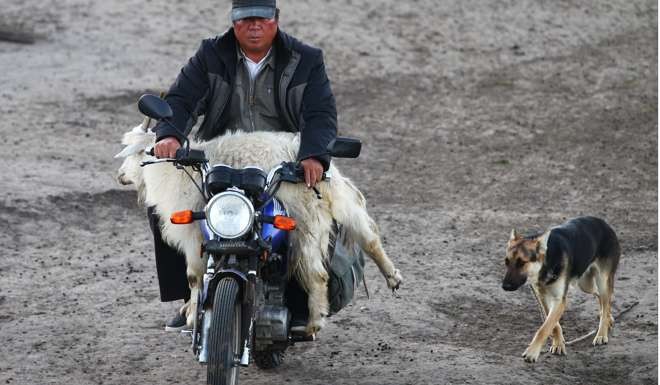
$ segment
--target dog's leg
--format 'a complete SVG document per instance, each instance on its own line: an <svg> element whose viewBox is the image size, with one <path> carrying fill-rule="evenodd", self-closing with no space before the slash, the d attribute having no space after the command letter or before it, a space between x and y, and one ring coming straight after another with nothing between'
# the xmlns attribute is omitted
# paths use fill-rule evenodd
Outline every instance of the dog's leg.
<svg viewBox="0 0 660 385"><path fill-rule="evenodd" d="M591 265L583 274L577 281L578 285L582 291L588 294L593 294L597 296L598 291L595 279L597 272L597 266Z"/></svg>
<svg viewBox="0 0 660 385"><path fill-rule="evenodd" d="M611 313L611 304L613 289L612 275L607 272L601 271L596 275L595 279L598 292L598 296L600 311L600 318L598 330L593 341L594 346L608 343L608 333L613 324L613 321Z"/></svg>
<svg viewBox="0 0 660 385"><path fill-rule="evenodd" d="M549 306L549 312L543 324L536 333L532 341L522 355L526 362L536 362L547 339L558 324L561 317L565 309L566 291L565 284L562 295L558 296L555 296L551 294L546 294L544 300Z"/></svg>
<svg viewBox="0 0 660 385"><path fill-rule="evenodd" d="M562 355L566 354L565 340L563 336L563 331L559 322L557 322L552 332L552 344L550 350L550 354ZM532 289L534 292L536 298L539 303L544 319L548 318L547 317L548 311L548 306L545 300L545 298L541 293L539 289L534 285L532 285Z"/></svg>
<svg viewBox="0 0 660 385"><path fill-rule="evenodd" d="M553 330L552 339L552 344L550 349L550 353L557 355L566 355L565 340L563 336L563 331L559 322L558 321Z"/></svg>

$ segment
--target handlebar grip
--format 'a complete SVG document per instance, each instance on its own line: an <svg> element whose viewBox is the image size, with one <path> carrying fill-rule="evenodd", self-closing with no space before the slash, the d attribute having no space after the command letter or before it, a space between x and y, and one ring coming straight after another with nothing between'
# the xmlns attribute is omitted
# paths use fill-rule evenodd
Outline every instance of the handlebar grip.
<svg viewBox="0 0 660 385"><path fill-rule="evenodd" d="M203 150L196 150L192 149L188 150L182 147L176 150L176 157L177 163L186 166L191 166L207 162L207 159L205 158L205 154Z"/></svg>
<svg viewBox="0 0 660 385"><path fill-rule="evenodd" d="M154 147L150 147L152 148L149 148L145 151L146 155L154 156Z"/></svg>

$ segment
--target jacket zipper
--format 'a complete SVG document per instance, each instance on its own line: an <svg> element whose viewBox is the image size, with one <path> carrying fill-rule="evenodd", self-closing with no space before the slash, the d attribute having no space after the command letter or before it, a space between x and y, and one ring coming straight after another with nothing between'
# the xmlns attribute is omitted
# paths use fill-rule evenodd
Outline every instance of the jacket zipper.
<svg viewBox="0 0 660 385"><path fill-rule="evenodd" d="M250 82L248 100L249 98L249 113L250 121L252 128L252 132L256 131L256 129L254 119L254 110L256 103L255 96L255 92L256 75L254 79L250 78ZM249 73L248 76L249 78Z"/></svg>

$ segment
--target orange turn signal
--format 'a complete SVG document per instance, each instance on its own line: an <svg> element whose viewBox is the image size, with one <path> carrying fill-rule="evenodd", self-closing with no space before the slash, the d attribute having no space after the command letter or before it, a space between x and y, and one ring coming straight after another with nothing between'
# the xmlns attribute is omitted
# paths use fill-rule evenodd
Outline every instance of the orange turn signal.
<svg viewBox="0 0 660 385"><path fill-rule="evenodd" d="M273 217L273 225L274 227L279 229L288 231L295 230L296 226L296 222L295 219L289 217L277 215Z"/></svg>
<svg viewBox="0 0 660 385"><path fill-rule="evenodd" d="M187 210L183 211L178 211L173 213L170 218L171 223L176 224L188 224L193 222L193 214L192 210Z"/></svg>

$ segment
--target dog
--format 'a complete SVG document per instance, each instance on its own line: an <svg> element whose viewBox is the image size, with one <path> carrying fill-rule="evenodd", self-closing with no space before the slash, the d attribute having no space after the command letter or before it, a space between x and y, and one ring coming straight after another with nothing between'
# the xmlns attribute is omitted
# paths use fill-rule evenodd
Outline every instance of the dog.
<svg viewBox="0 0 660 385"><path fill-rule="evenodd" d="M614 278L621 254L619 242L614 230L603 220L595 217L586 216L572 219L543 233L529 236L521 236L514 228L508 241L505 261L506 271L502 285L505 291L514 291L529 281L546 319L522 355L526 362L536 362L548 337L552 336L551 354L566 355L565 341L559 321L565 309L569 283L577 284L581 290L598 298L600 311L600 320L597 333L593 341L594 346L608 343L608 333L614 322L611 312Z"/></svg>

